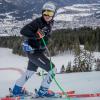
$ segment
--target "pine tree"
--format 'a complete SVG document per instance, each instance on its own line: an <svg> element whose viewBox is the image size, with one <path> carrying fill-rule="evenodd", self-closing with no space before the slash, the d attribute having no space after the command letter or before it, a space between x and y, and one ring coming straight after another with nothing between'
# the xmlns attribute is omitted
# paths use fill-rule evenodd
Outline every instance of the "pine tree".
<svg viewBox="0 0 100 100"><path fill-rule="evenodd" d="M60 71L60 73L64 73L65 72L65 68L63 64Z"/></svg>
<svg viewBox="0 0 100 100"><path fill-rule="evenodd" d="M96 69L94 70L99 71L100 71L100 59L97 59L96 64Z"/></svg>
<svg viewBox="0 0 100 100"><path fill-rule="evenodd" d="M71 66L71 62L68 62L68 64L66 68L66 71L64 71L68 73L72 72Z"/></svg>
<svg viewBox="0 0 100 100"><path fill-rule="evenodd" d="M91 51L90 52L84 49L84 47L80 47L80 51L79 55L75 55L74 64L76 68L77 66L78 70L79 71L81 72L86 71L91 71L92 64L94 63L94 57Z"/></svg>

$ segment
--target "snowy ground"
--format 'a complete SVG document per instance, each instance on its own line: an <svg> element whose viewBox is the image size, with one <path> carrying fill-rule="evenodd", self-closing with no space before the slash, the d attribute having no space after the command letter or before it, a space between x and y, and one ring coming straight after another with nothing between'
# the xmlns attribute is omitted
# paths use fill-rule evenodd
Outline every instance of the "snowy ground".
<svg viewBox="0 0 100 100"><path fill-rule="evenodd" d="M100 94L100 72L84 72L82 73L78 73L62 74L56 75L56 77L57 81L58 81L65 91L74 90L75 90L76 93L95 93L99 92ZM11 49L0 48L0 68L7 68L12 67L19 68L23 70L25 70L27 66L28 59L26 57L22 57L17 55L15 55L11 53ZM20 73L16 71L7 70L3 70L1 71L0 72L0 97L2 97L8 94L8 87L13 87L14 84L16 80L17 79L22 75ZM72 61L74 58L74 56L70 54L66 54L62 55L56 56L52 58L53 61L56 65L59 71L61 65L67 65L68 60L69 61ZM25 86L28 90L33 92L34 88L39 88L41 81L42 78L41 77L37 75L33 75L31 79L25 84ZM54 81L53 82L50 88L55 91L60 91L58 87L56 85ZM100 97L96 98L91 98L75 99L70 99L73 100L100 100ZM95 53L97 54L96 58L100 57L100 54L98 53L99 54ZM58 100L60 99L55 99Z"/></svg>

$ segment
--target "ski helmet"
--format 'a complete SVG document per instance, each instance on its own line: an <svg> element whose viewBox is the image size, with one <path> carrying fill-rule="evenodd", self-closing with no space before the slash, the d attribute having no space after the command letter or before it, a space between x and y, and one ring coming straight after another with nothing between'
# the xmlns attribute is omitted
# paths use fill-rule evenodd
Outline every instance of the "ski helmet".
<svg viewBox="0 0 100 100"><path fill-rule="evenodd" d="M46 2L43 6L42 11L43 12L47 10L50 11L54 12L54 15L56 11L56 7L54 3L50 2Z"/></svg>

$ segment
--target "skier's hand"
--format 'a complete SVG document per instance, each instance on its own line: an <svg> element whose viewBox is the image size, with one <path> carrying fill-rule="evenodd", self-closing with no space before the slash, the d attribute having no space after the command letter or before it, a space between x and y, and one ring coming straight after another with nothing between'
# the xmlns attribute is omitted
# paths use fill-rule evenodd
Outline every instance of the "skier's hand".
<svg viewBox="0 0 100 100"><path fill-rule="evenodd" d="M38 38L36 39L41 39L45 36L41 30L38 30L37 33L38 37L37 35Z"/></svg>

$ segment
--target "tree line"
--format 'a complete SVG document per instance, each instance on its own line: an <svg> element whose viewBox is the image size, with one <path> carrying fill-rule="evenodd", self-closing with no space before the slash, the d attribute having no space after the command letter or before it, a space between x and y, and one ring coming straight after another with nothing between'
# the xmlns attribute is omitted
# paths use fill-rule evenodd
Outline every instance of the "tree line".
<svg viewBox="0 0 100 100"><path fill-rule="evenodd" d="M80 45L84 45L85 47L85 49L93 51L100 51L100 29L99 27L95 29L88 27L81 27L83 28L67 29L62 29L56 30L52 32L51 40L48 46L48 47L50 51L51 55L55 55L68 50L70 51L75 50L77 50L79 44ZM0 37L0 47L4 47L13 49L13 53L16 54L22 55L26 56L25 55L22 50L22 46L21 46L23 39L23 37L19 36L3 36L5 37Z"/></svg>
<svg viewBox="0 0 100 100"><path fill-rule="evenodd" d="M55 53L56 51L56 53L58 52L59 54L60 50L62 52L66 50L72 50L77 49L78 45L84 45L85 47L85 49L93 51L100 51L100 29L99 27L95 29L88 27L81 27L83 28L68 29L55 30L53 33L52 38L53 40L50 46L51 51Z"/></svg>

